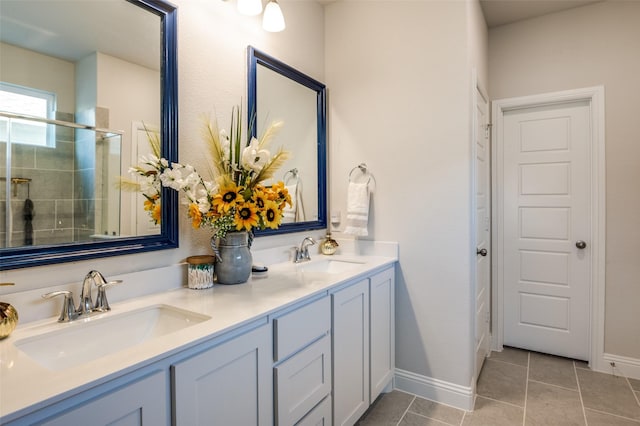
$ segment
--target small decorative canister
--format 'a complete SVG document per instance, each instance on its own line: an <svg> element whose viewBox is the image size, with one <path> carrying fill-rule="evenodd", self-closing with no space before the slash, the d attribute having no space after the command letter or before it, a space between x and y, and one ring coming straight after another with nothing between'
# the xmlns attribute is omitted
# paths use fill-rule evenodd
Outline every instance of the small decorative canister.
<svg viewBox="0 0 640 426"><path fill-rule="evenodd" d="M193 256L187 257L188 269L188 287L191 289L204 289L213 287L214 283L214 256L206 255L199 255L197 256Z"/></svg>

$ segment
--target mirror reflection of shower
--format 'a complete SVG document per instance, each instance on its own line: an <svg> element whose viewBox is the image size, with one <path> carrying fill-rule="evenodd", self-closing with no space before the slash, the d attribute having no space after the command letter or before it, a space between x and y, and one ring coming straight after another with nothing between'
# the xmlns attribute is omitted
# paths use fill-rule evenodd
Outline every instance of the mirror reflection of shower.
<svg viewBox="0 0 640 426"><path fill-rule="evenodd" d="M9 113L0 111L0 248L93 241L120 235L120 190L114 183L122 173L121 166L122 132L100 129L90 126L73 123L73 114L57 113L55 120Z"/></svg>

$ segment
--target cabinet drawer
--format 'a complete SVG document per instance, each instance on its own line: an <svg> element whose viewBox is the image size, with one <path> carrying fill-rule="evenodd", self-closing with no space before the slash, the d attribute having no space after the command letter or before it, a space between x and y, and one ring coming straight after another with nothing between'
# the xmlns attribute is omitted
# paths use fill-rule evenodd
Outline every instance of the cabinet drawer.
<svg viewBox="0 0 640 426"><path fill-rule="evenodd" d="M274 327L274 361L279 362L328 332L331 326L330 309L330 301L328 296L327 296L277 318L273 321Z"/></svg>
<svg viewBox="0 0 640 426"><path fill-rule="evenodd" d="M324 337L283 363L274 368L275 372L276 406L276 424L281 425L291 425L299 420L331 392L331 342L328 334Z"/></svg>
<svg viewBox="0 0 640 426"><path fill-rule="evenodd" d="M331 396L329 395L300 421L296 426L332 426L332 413Z"/></svg>

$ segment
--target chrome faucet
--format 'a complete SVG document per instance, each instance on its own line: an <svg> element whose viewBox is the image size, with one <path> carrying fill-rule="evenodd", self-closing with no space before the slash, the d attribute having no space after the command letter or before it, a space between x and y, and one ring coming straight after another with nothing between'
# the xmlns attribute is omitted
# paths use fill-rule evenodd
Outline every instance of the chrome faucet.
<svg viewBox="0 0 640 426"><path fill-rule="evenodd" d="M112 285L119 284L122 280L107 281L101 273L95 270L92 270L85 276L82 287L77 310L74 305L72 292L67 290L50 292L42 295L43 298L49 299L58 296L64 296L62 311L57 322L70 322L83 315L88 315L95 312L105 312L111 310L106 295L106 288ZM98 288L95 306L92 299L92 284Z"/></svg>
<svg viewBox="0 0 640 426"><path fill-rule="evenodd" d="M298 263L311 260L308 248L311 245L315 245L316 241L310 237L305 237L301 243L300 246L295 248L294 263Z"/></svg>
<svg viewBox="0 0 640 426"><path fill-rule="evenodd" d="M100 283L106 283L106 280L103 275L99 272L95 270L91 270L85 277L82 285L82 289L80 294L80 298L79 305L77 311L79 315L91 313L94 307L93 305L92 296L91 289L92 291L92 283L97 286Z"/></svg>

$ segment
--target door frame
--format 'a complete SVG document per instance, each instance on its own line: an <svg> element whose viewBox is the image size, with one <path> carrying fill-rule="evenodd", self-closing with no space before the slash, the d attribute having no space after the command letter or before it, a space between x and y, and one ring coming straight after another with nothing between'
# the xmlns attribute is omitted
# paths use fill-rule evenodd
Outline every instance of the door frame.
<svg viewBox="0 0 640 426"><path fill-rule="evenodd" d="M504 261L504 242L503 215L504 201L502 184L504 177L504 116L505 112L526 108L551 105L575 101L587 101L590 107L591 140L589 169L591 174L590 204L591 226L589 238L592 258L591 263L589 345L589 367L598 370L603 370L605 365L604 354L605 248L605 208L606 204L605 181L605 133L604 86L592 87L496 100L492 102L492 115L493 127L491 145L493 166L492 171L492 238L494 255L492 259L492 333L492 350L500 351L503 349L504 323L503 303L504 279L503 269Z"/></svg>

